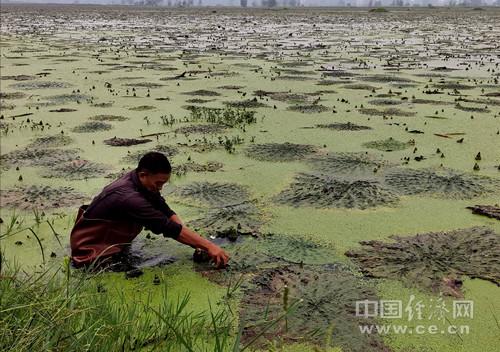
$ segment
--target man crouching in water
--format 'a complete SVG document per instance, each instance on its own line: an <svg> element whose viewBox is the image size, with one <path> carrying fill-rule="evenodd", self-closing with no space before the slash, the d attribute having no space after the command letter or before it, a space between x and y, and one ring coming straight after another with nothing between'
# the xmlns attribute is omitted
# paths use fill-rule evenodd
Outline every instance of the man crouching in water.
<svg viewBox="0 0 500 352"><path fill-rule="evenodd" d="M105 187L100 194L95 197L89 205L83 205L79 208L77 219L71 233L70 239L72 264L76 267L100 266L104 263L111 265L123 256L133 239L141 232L144 227L154 233L173 238L179 242L190 246L198 250L203 250L218 268L226 266L229 259L228 254L218 246L204 238L186 226L175 212L169 207L160 193L162 186L168 182L171 176L171 166L166 156L157 152L149 152L140 159L138 167Z"/></svg>

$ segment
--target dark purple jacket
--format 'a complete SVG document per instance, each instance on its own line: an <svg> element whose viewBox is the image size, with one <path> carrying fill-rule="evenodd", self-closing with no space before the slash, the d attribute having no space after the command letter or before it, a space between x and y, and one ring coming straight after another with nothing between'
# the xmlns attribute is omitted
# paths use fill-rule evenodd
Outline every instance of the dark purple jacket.
<svg viewBox="0 0 500 352"><path fill-rule="evenodd" d="M168 205L159 192L151 192L142 185L138 177L136 170L132 170L120 178L105 187L100 194L95 197L90 204L85 213L85 217L91 219L103 219L115 221L134 222L142 226L156 234L162 234L166 237L177 238L181 231L182 225L176 222L169 220L175 213Z"/></svg>

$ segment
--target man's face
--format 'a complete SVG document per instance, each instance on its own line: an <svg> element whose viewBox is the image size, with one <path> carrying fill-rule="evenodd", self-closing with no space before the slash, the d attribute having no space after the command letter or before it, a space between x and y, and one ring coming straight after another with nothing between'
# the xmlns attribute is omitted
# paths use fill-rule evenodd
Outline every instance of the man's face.
<svg viewBox="0 0 500 352"><path fill-rule="evenodd" d="M154 174L146 171L140 171L138 174L139 179L143 186L150 191L155 192L160 192L164 184L166 184L169 180L171 175L164 173L158 173Z"/></svg>

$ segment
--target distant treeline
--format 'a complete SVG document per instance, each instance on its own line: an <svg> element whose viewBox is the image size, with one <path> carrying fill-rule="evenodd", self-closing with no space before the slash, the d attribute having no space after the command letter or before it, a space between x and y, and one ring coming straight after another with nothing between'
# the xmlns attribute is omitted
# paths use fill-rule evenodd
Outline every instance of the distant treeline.
<svg viewBox="0 0 500 352"><path fill-rule="evenodd" d="M456 7L454 6L467 7L494 6L500 6L500 0L119 0L121 5L154 6L183 7L192 7L220 5L225 6L238 6L238 1L240 7L265 7L269 8L278 7L326 6L341 7L380 7L384 6L389 7L447 6ZM111 0L111 3L117 3L117 0Z"/></svg>

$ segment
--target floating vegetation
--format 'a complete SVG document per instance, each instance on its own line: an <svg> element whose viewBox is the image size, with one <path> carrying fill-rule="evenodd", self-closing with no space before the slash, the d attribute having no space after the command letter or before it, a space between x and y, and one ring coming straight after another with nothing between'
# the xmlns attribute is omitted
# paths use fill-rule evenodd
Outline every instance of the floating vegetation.
<svg viewBox="0 0 500 352"><path fill-rule="evenodd" d="M476 206L472 206L466 207L471 210L472 210L472 213L485 216L499 220L500 220L500 207L496 206L488 205L474 205Z"/></svg>
<svg viewBox="0 0 500 352"><path fill-rule="evenodd" d="M266 255L273 258L287 263L304 264L322 264L333 263L336 255L333 247L324 244L320 244L304 236L294 236L279 234L263 234L256 240L252 241L252 250Z"/></svg>
<svg viewBox="0 0 500 352"><path fill-rule="evenodd" d="M178 148L173 146L167 145L157 145L151 149L145 150L139 150L132 152L128 152L126 156L122 160L123 162L131 164L137 164L142 156L148 152L154 151L159 152L165 154L169 158L170 158L178 154L179 152Z"/></svg>
<svg viewBox="0 0 500 352"><path fill-rule="evenodd" d="M60 134L56 134L58 135L54 135L39 137L33 140L27 147L28 149L47 148L55 148L69 145L69 144L73 143L73 139L68 136Z"/></svg>
<svg viewBox="0 0 500 352"><path fill-rule="evenodd" d="M368 277L383 278L402 280L410 286L415 286L425 290L430 290L436 293L440 292L450 295L460 297L461 275L490 281L500 286L500 264L497 259L497 255L500 250L500 235L489 229L482 226L445 232L434 232L419 234L411 237L391 236L394 241L390 243L379 241L366 241L360 242L363 247L346 253L353 261L359 265L363 273Z"/></svg>
<svg viewBox="0 0 500 352"><path fill-rule="evenodd" d="M173 166L173 172L179 176L187 174L189 172L215 172L223 168L223 164L219 162L211 161L201 164L190 161L190 162L185 163Z"/></svg>
<svg viewBox="0 0 500 352"><path fill-rule="evenodd" d="M2 207L24 209L49 209L67 207L78 205L83 201L88 199L84 195L76 191L70 187L54 187L46 186L33 185L29 186L18 186L13 189L3 190L0 193L0 203Z"/></svg>
<svg viewBox="0 0 500 352"><path fill-rule="evenodd" d="M416 98L411 100L411 103L418 104L438 105L447 105L452 104L449 102L440 100L424 99L418 98Z"/></svg>
<svg viewBox="0 0 500 352"><path fill-rule="evenodd" d="M414 145L413 141L402 142L395 139L391 137L384 140L380 140L363 143L363 147L371 149L375 149L388 152L395 151L403 150L409 148Z"/></svg>
<svg viewBox="0 0 500 352"><path fill-rule="evenodd" d="M159 88L165 86L162 84L151 82L137 82L135 83L128 83L123 85L123 86L134 87L151 88L151 89L155 88Z"/></svg>
<svg viewBox="0 0 500 352"><path fill-rule="evenodd" d="M388 351L381 340L377 335L359 333L359 318L354 315L355 301L376 300L375 290L364 281L360 279L349 270L338 264L331 264L322 266L292 265L262 270L253 277L250 287L245 290L241 301L240 318L244 326L241 339L243 343L261 335L256 345L265 346L278 335L285 342L305 341L325 347L325 340L329 345L333 343L346 351ZM298 299L302 300L295 312L286 319L267 331L260 333L264 322L278 318L284 311L284 306L291 304ZM368 319L363 322L367 324L374 322ZM265 308L266 314L262 315Z"/></svg>
<svg viewBox="0 0 500 352"><path fill-rule="evenodd" d="M258 101L257 98L252 98L254 99L249 99L241 101L222 102L226 105L233 108L253 108L268 107L268 105Z"/></svg>
<svg viewBox="0 0 500 352"><path fill-rule="evenodd" d="M217 87L218 89L235 90L239 90L243 88L244 88L244 86L234 85L226 85Z"/></svg>
<svg viewBox="0 0 500 352"><path fill-rule="evenodd" d="M1 77L0 75L0 80L4 81L8 80L21 81L34 80L38 78L37 76L27 75L2 75Z"/></svg>
<svg viewBox="0 0 500 352"><path fill-rule="evenodd" d="M99 177L103 177L110 169L107 165L92 162L87 160L82 160L80 159L56 165L50 168L46 168L40 172L41 176L45 178L61 178L71 180L79 180L92 178Z"/></svg>
<svg viewBox="0 0 500 352"><path fill-rule="evenodd" d="M9 87L15 89L29 90L48 89L55 89L68 88L72 86L71 84L63 82L47 81L22 81L24 82L15 83L10 85Z"/></svg>
<svg viewBox="0 0 500 352"><path fill-rule="evenodd" d="M53 166L62 163L74 160L79 159L78 150L76 149L39 148L29 148L31 149L16 150L0 156L0 161L3 166Z"/></svg>
<svg viewBox="0 0 500 352"><path fill-rule="evenodd" d="M228 107L223 109L219 108L212 108L192 106L187 109L190 111L189 121L202 121L218 125L224 125L230 127L244 126L248 124L256 123L257 121L255 116L256 112L243 109L236 109Z"/></svg>
<svg viewBox="0 0 500 352"><path fill-rule="evenodd" d="M25 93L21 92L13 92L9 93L5 92L0 92L0 99L7 99L5 100L14 99L22 99L26 97L27 96Z"/></svg>
<svg viewBox="0 0 500 352"><path fill-rule="evenodd" d="M198 231L201 230L209 235L218 237L225 234L247 234L258 233L263 222L261 218L260 213L256 206L252 203L248 201L241 201L238 203L222 206L209 208L204 216L189 223Z"/></svg>
<svg viewBox="0 0 500 352"><path fill-rule="evenodd" d="M77 109L67 108L60 108L56 109L52 109L48 111L51 112L55 112L62 113L73 112L77 111Z"/></svg>
<svg viewBox="0 0 500 352"><path fill-rule="evenodd" d="M317 170L329 174L343 173L347 174L360 173L369 173L373 174L374 170L388 165L388 163L371 154L365 153L358 153L353 152L349 153L329 153L326 155L319 155L306 160Z"/></svg>
<svg viewBox="0 0 500 352"><path fill-rule="evenodd" d="M308 206L320 208L326 207L353 208L365 209L385 205L393 205L398 199L397 195L392 191L382 186L378 180L372 179L364 179L354 180L346 179L322 173L301 173L295 177L294 181L289 188L281 192L275 199L278 203L287 204L294 206Z"/></svg>
<svg viewBox="0 0 500 352"><path fill-rule="evenodd" d="M132 107L127 110L136 111L146 111L156 109L156 107L154 106L146 105L142 105L140 106Z"/></svg>
<svg viewBox="0 0 500 352"><path fill-rule="evenodd" d="M197 124L195 125L184 126L175 130L176 133L191 134L211 134L222 133L226 130L228 126L224 125L210 124Z"/></svg>
<svg viewBox="0 0 500 352"><path fill-rule="evenodd" d="M369 104L379 106L379 105L384 106L398 105L402 104L402 101L389 99L376 99L368 102Z"/></svg>
<svg viewBox="0 0 500 352"><path fill-rule="evenodd" d="M377 75L373 75L361 77L360 76L359 80L370 82L379 83L416 83L415 81L411 79L393 75L389 75L375 74Z"/></svg>
<svg viewBox="0 0 500 352"><path fill-rule="evenodd" d="M301 104L297 105L293 105L288 107L287 110L300 112L303 113L319 113L324 112L329 110L329 108L323 105L319 104Z"/></svg>
<svg viewBox="0 0 500 352"><path fill-rule="evenodd" d="M327 70L329 71L324 71L322 72L322 76L333 77L353 77L358 75L352 72L341 70Z"/></svg>
<svg viewBox="0 0 500 352"><path fill-rule="evenodd" d="M100 114L102 115L98 115L90 117L89 119L95 121L100 121L102 122L107 121L125 121L129 119L128 117L120 116L122 115L118 115Z"/></svg>
<svg viewBox="0 0 500 352"><path fill-rule="evenodd" d="M284 102L288 102L296 104L300 104L313 103L317 98L315 97L319 94L307 94L295 93L275 92L277 93L272 93L268 95L271 99Z"/></svg>
<svg viewBox="0 0 500 352"><path fill-rule="evenodd" d="M300 160L317 152L319 150L316 146L305 144L299 144L284 142L286 143L277 143L255 144L250 145L245 151L246 155L252 158L263 161L281 161L283 162Z"/></svg>
<svg viewBox="0 0 500 352"><path fill-rule="evenodd" d="M113 146L129 146L147 143L153 141L150 139L141 139L127 138L123 138L113 137L113 138L105 140L103 142L108 145Z"/></svg>
<svg viewBox="0 0 500 352"><path fill-rule="evenodd" d="M5 110L12 110L17 106L13 104L9 104L4 101L0 101L0 110L4 111Z"/></svg>
<svg viewBox="0 0 500 352"><path fill-rule="evenodd" d="M368 126L358 125L354 123L350 122L346 122L348 123L337 123L321 124L317 124L316 127L343 131L357 131L368 130L372 130L372 128Z"/></svg>
<svg viewBox="0 0 500 352"><path fill-rule="evenodd" d="M371 85L358 83L356 83L352 84L345 85L342 87L346 89L357 90L363 90L374 91L378 89L380 89L380 87L376 87Z"/></svg>
<svg viewBox="0 0 500 352"><path fill-rule="evenodd" d="M221 206L233 203L239 203L243 200L248 198L248 192L246 188L240 185L233 183L203 182L194 182L183 186L180 186L173 190L172 194L180 198L189 198L211 206Z"/></svg>
<svg viewBox="0 0 500 352"><path fill-rule="evenodd" d="M200 96L220 96L221 94L215 91L206 90L204 89L199 89L201 90L197 90L188 92L181 93L185 95Z"/></svg>
<svg viewBox="0 0 500 352"><path fill-rule="evenodd" d="M357 110L363 114L367 115L378 116L398 116L407 117L416 115L416 113L403 110L396 108L388 108L381 110L373 108L361 108Z"/></svg>
<svg viewBox="0 0 500 352"><path fill-rule="evenodd" d="M113 102L103 102L99 103L95 103L90 106L94 107L103 108L108 108L113 106Z"/></svg>
<svg viewBox="0 0 500 352"><path fill-rule="evenodd" d="M486 107L478 107L466 106L462 105L459 103L458 102L455 106L456 109L468 112L484 113L488 113L492 111Z"/></svg>
<svg viewBox="0 0 500 352"><path fill-rule="evenodd" d="M52 96L44 97L43 100L48 101L50 105L63 104L74 102L79 102L88 101L90 98L90 96L76 93L75 93L70 94L54 95Z"/></svg>
<svg viewBox="0 0 500 352"><path fill-rule="evenodd" d="M187 103L204 104L215 100L211 99L206 99L194 98L192 99L187 99L186 101Z"/></svg>
<svg viewBox="0 0 500 352"><path fill-rule="evenodd" d="M385 177L385 182L399 193L407 195L433 195L441 198L460 199L468 199L476 197L486 193L494 192L496 186L498 186L498 182L486 176L472 175L449 169L438 170L436 171L428 169L393 169L388 171Z"/></svg>
<svg viewBox="0 0 500 352"><path fill-rule="evenodd" d="M113 127L112 125L104 122L98 121L92 121L90 122L85 122L71 129L72 132L79 133L88 133L111 130Z"/></svg>
<svg viewBox="0 0 500 352"><path fill-rule="evenodd" d="M463 84L456 82L446 82L444 83L435 84L432 86L439 89L458 90L468 90L476 88L473 86Z"/></svg>

